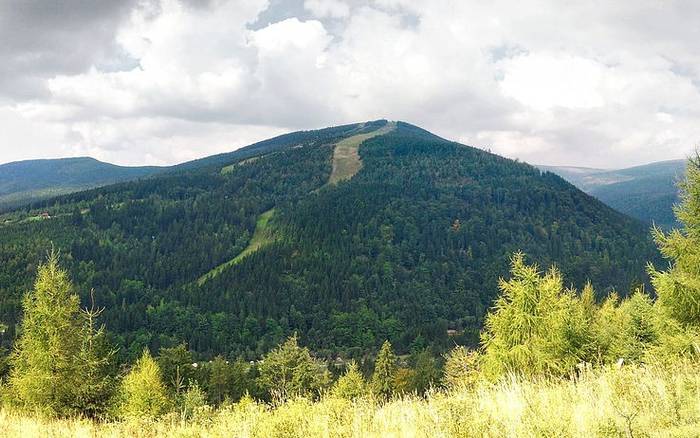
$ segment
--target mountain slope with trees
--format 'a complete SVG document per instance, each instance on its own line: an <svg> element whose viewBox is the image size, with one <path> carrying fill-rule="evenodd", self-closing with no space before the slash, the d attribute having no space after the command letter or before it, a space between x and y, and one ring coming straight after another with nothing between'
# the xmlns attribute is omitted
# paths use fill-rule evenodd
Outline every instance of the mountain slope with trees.
<svg viewBox="0 0 700 438"><path fill-rule="evenodd" d="M678 225L673 212L673 206L679 202L679 192L678 183L686 170L686 160L671 160L623 169L615 170L608 170L570 167L538 166L542 169L556 173L586 192L594 196L613 208L623 213L649 224L654 223L662 228L669 229Z"/></svg>
<svg viewBox="0 0 700 438"><path fill-rule="evenodd" d="M286 135L227 154L193 162L148 179L123 183L56 198L32 211L13 211L0 217L0 320L9 327L2 341L7 347L15 337L22 293L30 288L37 264L52 245L63 254L63 261L84 303L94 287L97 306L106 308L101 317L119 351L119 360L135 360L147 346L153 351L185 342L202 357L257 358L295 332L318 354L359 358L390 340L398 352L418 351L429 346L440 352L454 342L476 345L484 316L498 291L498 278L507 274L511 254L521 249L542 266L557 263L566 278L579 286L590 280L601 295L615 288L624 296L632 287L646 282L645 263L658 257L645 226L613 210L553 174L467 146L449 142L412 125L399 122L391 132L365 140L358 149L363 167L352 179L328 186L334 145L344 138L381 129L386 120ZM249 247L261 215L274 209L265 226L274 237L235 263L226 265ZM223 266L214 277L199 283L203 275ZM38 214L46 209L52 217L43 219Z"/></svg>
<svg viewBox="0 0 700 438"><path fill-rule="evenodd" d="M162 168L154 167L124 167L98 161L92 158L83 157L49 160L34 160L17 162L0 165L0 211L5 211L12 208L43 200L60 195L84 190L92 188L145 177L161 172Z"/></svg>

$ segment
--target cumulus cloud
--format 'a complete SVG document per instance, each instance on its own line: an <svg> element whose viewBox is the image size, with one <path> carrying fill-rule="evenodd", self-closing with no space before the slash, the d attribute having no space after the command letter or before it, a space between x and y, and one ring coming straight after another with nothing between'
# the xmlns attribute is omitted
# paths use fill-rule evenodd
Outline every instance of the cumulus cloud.
<svg viewBox="0 0 700 438"><path fill-rule="evenodd" d="M16 8L0 5L0 40L12 42L0 46L0 54L6 61L0 67L0 127L14 123L7 145L0 145L0 161L37 156L85 154L129 164L165 164L232 149L281 132L384 117L409 121L449 138L536 163L614 167L685 156L700 136L696 121L700 111L700 50L693 30L700 15L700 5L686 0L591 3L565 3L552 0L505 1L331 0L133 0L124 2L61 0L44 8L30 0ZM19 152L9 144L37 144Z"/></svg>

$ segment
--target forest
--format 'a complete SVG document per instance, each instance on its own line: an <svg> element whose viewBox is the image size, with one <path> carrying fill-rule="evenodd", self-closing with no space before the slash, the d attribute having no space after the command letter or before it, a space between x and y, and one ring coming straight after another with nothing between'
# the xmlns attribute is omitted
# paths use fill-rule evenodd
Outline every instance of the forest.
<svg viewBox="0 0 700 438"><path fill-rule="evenodd" d="M455 344L476 347L487 310L498 293L498 279L508 273L510 256L520 250L541 267L556 264L567 280L578 286L590 281L599 300L615 289L623 297L640 286L649 286L645 263L661 260L645 226L616 212L553 174L470 147L450 142L401 121L393 132L365 141L359 150L364 167L351 180L328 185L333 143L352 134L371 131L388 123L377 122L289 134L230 153L179 166L157 176L57 198L0 216L0 321L7 327L1 342L9 350L16 338L23 294L30 289L40 261L54 247L83 304L94 298L95 307L105 309L99 319L107 328L106 336L117 348L118 363L133 363L146 347L155 352L185 344L197 360L256 360L296 332L315 353L327 359L367 361L388 339L402 356L427 347L437 357ZM266 213L267 239L256 251L247 251L262 215Z"/></svg>
<svg viewBox="0 0 700 438"><path fill-rule="evenodd" d="M128 367L116 367L116 350L107 337L104 325L98 322L104 309L82 304L56 250L39 267L33 288L24 295L21 328L2 389L1 426L8 436L18 436L30 429L67 437L75 434L135 436L450 436L692 436L700 425L700 382L697 377L700 369L700 268L700 157L690 161L677 217L683 228L666 233L656 227L652 236L669 265L664 271L648 265L653 293L640 284L627 298L612 292L599 301L591 282L580 289L567 287L562 272L555 267L544 270L529 262L521 251L511 255L509 275L499 280L499 295L487 313L477 349L456 346L437 360L428 349L415 348L409 355L397 355L390 341L385 340L366 371L358 362L328 363L301 344L296 333L255 361L229 361L220 356L208 362L197 362L186 345L160 349L156 357L147 348Z"/></svg>
<svg viewBox="0 0 700 438"><path fill-rule="evenodd" d="M559 435L635 436L639 430L662 427L680 436L700 421L698 406L687 402L700 394L696 373L700 326L697 250L700 226L700 161L691 161L677 217L683 228L673 231L651 230L604 205L551 173L441 138L402 122L359 144L361 166L353 177L330 184L334 144L344 138L377 130L386 120L279 137L223 157L216 157L144 179L68 195L5 214L0 220L0 288L2 332L0 411L10 437L28 426L59 435L116 433L120 435L247 436L384 436L409 431L385 416L409 415L411 430L448 436ZM568 405L602 409L582 423L540 419L548 401L564 397L570 404L554 404L564 419L577 414ZM652 406L660 400L669 405L664 425ZM529 404L525 411L499 405L502 398ZM457 415L465 409L483 413L482 419Z"/></svg>

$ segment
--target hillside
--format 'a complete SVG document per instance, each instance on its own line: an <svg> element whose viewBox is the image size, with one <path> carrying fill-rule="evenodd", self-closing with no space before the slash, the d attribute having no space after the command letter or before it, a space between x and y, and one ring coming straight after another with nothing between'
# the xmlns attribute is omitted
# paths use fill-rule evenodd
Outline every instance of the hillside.
<svg viewBox="0 0 700 438"><path fill-rule="evenodd" d="M21 161L0 165L0 211L61 195L128 180L142 178L156 173L162 169L155 167L124 167L102 162L91 158L76 158Z"/></svg>
<svg viewBox="0 0 700 438"><path fill-rule="evenodd" d="M682 177L685 170L685 160L672 160L624 169L608 170L568 167L538 166L539 168L553 172L563 177L584 191L594 196L615 209L648 224L655 223L664 228L670 228L677 225L676 221L673 215L673 205L678 202L678 192L677 181Z"/></svg>
<svg viewBox="0 0 700 438"><path fill-rule="evenodd" d="M360 357L390 338L400 352L429 345L441 350L456 342L474 344L484 315L497 292L497 279L507 274L510 254L521 249L542 266L558 263L567 278L579 285L590 279L601 294L615 287L624 295L634 283L645 282L645 263L658 257L646 227L613 210L553 174L467 146L449 142L407 123L374 122L289 134L233 152L190 163L149 179L122 183L56 198L30 213L18 211L0 216L0 320L10 326L4 342L13 339L21 294L30 287L36 266L53 243L60 250L85 303L91 287L96 289L97 304L106 308L103 319L118 345L123 359L133 359L148 345L153 351L185 341L204 357L219 353L255 359L295 331L319 354ZM51 214L50 220L39 217L45 209ZM333 178L335 168L344 172Z"/></svg>

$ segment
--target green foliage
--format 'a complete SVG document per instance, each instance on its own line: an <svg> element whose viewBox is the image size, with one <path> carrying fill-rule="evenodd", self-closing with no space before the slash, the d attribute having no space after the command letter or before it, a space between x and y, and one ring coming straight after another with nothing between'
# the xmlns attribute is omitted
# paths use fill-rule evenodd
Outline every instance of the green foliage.
<svg viewBox="0 0 700 438"><path fill-rule="evenodd" d="M192 365L194 362L193 354L187 348L186 344L180 344L176 346L168 348L161 348L158 355L157 361L162 374L164 383L174 395L178 395L195 379L195 370Z"/></svg>
<svg viewBox="0 0 700 438"><path fill-rule="evenodd" d="M364 378L358 367L356 362L353 361L348 364L346 372L336 381L331 390L331 394L336 397L348 400L355 400L364 397L368 394L368 388Z"/></svg>
<svg viewBox="0 0 700 438"><path fill-rule="evenodd" d="M658 229L654 229L654 236L664 257L671 261L671 267L666 272L661 272L651 269L652 282L657 293L659 306L667 312L668 316L677 320L684 325L696 327L700 327L700 156L689 161L685 182L681 184L682 192L681 198L683 202L676 208L676 215L683 226L683 230L675 230L667 234Z"/></svg>
<svg viewBox="0 0 700 438"><path fill-rule="evenodd" d="M562 276L555 267L542 276L536 266L526 266L523 254L519 253L512 258L511 279L500 283L501 295L496 301L493 309L486 319L482 340L484 348L483 369L487 377L496 378L508 373L520 373L525 375L546 374L560 375L572 371L577 364L587 357L591 339L589 313L573 291L564 290Z"/></svg>
<svg viewBox="0 0 700 438"><path fill-rule="evenodd" d="M393 351L391 343L387 340L383 344L377 356L370 385L373 393L381 399L387 399L393 395L395 391L395 375L398 369L397 360L396 356Z"/></svg>
<svg viewBox="0 0 700 438"><path fill-rule="evenodd" d="M182 419L186 421L195 419L198 415L207 409L207 394L195 383L188 385L188 386L186 391L178 397L178 403Z"/></svg>
<svg viewBox="0 0 700 438"><path fill-rule="evenodd" d="M631 297L620 302L619 297L615 294L610 295L597 310L592 327L595 346L594 359L601 364L613 363L621 359L627 361L638 362L644 359L648 349L657 343L659 338L659 320L653 305L651 297L641 290L637 290Z"/></svg>
<svg viewBox="0 0 700 438"><path fill-rule="evenodd" d="M15 207L68 193L75 192L127 180L140 178L157 173L162 169L155 167L123 167L101 162L91 158L67 158L50 160L31 160L0 165L0 210L5 210L11 207Z"/></svg>
<svg viewBox="0 0 700 438"><path fill-rule="evenodd" d="M265 355L258 365L259 376L258 380L261 387L272 398L276 400L285 400L298 396L314 396L329 383L330 376L324 363L313 358L307 347L299 347L297 336L293 335L282 344Z"/></svg>
<svg viewBox="0 0 700 438"><path fill-rule="evenodd" d="M419 395L424 395L428 390L436 385L440 380L440 370L436 359L428 349L424 349L413 354L410 359L410 363L412 364L413 376L411 384L411 390Z"/></svg>
<svg viewBox="0 0 700 438"><path fill-rule="evenodd" d="M229 366L229 363L221 356L216 356L212 362L207 365L208 377L207 381L209 398L211 402L218 405L223 402L230 390L231 385L233 384L233 368Z"/></svg>
<svg viewBox="0 0 700 438"><path fill-rule="evenodd" d="M445 355L445 362L442 381L443 385L449 390L470 389L475 387L480 378L479 363L480 358L477 352L462 346L457 346Z"/></svg>
<svg viewBox="0 0 700 438"><path fill-rule="evenodd" d="M113 383L107 374L111 351L104 338L104 328L96 329L94 324L99 312L89 311L80 313L79 300L65 271L60 268L58 254L53 251L44 265L40 265L33 291L26 294L23 302L24 316L15 352L11 359L12 370L9 381L14 401L24 408L60 416L81 414L95 417L104 413L113 388Z"/></svg>
<svg viewBox="0 0 700 438"><path fill-rule="evenodd" d="M110 401L113 397L116 386L114 375L114 358L115 352L107 340L105 326L96 327L96 321L103 309L96 310L93 305L92 309L83 310L84 319L81 336L81 343L77 358L77 370L80 383L77 387L77 400L76 407L79 412L91 418L97 418L104 417L110 408Z"/></svg>
<svg viewBox="0 0 700 438"><path fill-rule="evenodd" d="M171 401L168 396L167 389L162 379L161 371L157 362L153 359L148 350L144 350L143 354L122 381L118 402L117 415L122 418L129 419L154 419L168 412L171 407Z"/></svg>
<svg viewBox="0 0 700 438"><path fill-rule="evenodd" d="M673 206L679 201L679 194L677 182L684 172L686 167L686 160L670 160L624 169L610 170L540 166L543 170L548 170L560 175L584 191L594 196L618 211L635 218L647 224L654 224L663 229L670 229L678 225L673 213Z"/></svg>
<svg viewBox="0 0 700 438"><path fill-rule="evenodd" d="M333 144L352 135L372 132L386 124L385 121L292 134L180 167L157 176L62 197L30 210L17 210L0 218L0 320L9 326L2 343L9 348L16 337L22 293L29 288L39 255L54 241L84 301L93 286L99 293L97 306L106 308L101 318L119 344L118 362L134 361L146 346L153 352L184 342L200 356L257 359L297 330L318 355L360 358L389 338L398 352L406 353L419 335L433 351L446 351L453 343L477 345L485 311L497 294L497 279L507 274L508 264L503 254L521 249L542 267L556 262L568 280L580 285L589 278L599 292L644 281L644 264L656 256L644 228L597 202L554 175L476 149L448 142L410 125L399 122L391 133L367 140L358 147L363 168L349 180L326 186L331 173ZM274 239L254 239L259 219L274 207ZM221 265L223 270L200 286L196 281ZM51 212L52 220L32 220L45 211ZM458 330L455 338L448 337L447 328ZM220 169L233 165L223 176Z"/></svg>
<svg viewBox="0 0 700 438"><path fill-rule="evenodd" d="M700 428L700 387L698 363L680 362L669 367L630 365L621 368L607 367L582 374L575 379L509 379L497 385L484 385L472 390L462 389L449 393L435 392L424 398L405 397L385 403L369 399L352 402L334 397L326 397L314 402L296 399L271 407L248 398L209 415L196 415L188 421L178 421L170 416L154 422L118 422L102 423L76 419L56 421L36 416L19 415L7 410L0 410L0 422L5 438L23 438L30 434L45 436L80 436L102 438L119 436L174 437L247 437L251 438L292 437L342 437L346 438L409 437L488 437L696 437Z"/></svg>

